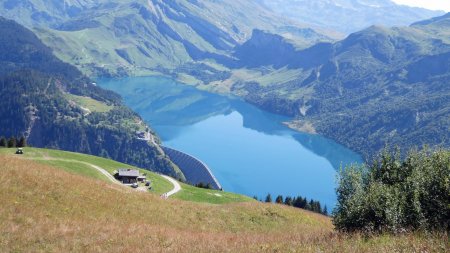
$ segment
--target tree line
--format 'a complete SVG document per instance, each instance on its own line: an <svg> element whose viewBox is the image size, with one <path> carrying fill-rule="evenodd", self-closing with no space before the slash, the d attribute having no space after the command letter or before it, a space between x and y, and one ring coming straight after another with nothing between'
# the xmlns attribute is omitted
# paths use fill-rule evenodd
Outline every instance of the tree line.
<svg viewBox="0 0 450 253"><path fill-rule="evenodd" d="M322 206L320 202L321 201L316 201L312 199L309 200L305 197L300 196L294 197L289 196L283 197L282 195L278 195L275 199L275 203L278 204L282 204L311 211L314 212L328 216L328 209L326 205ZM264 202L269 203L273 203L272 195L269 193L266 197L264 201ZM258 199L255 195L254 199L258 201ZM262 201L261 198L259 201L263 202Z"/></svg>
<svg viewBox="0 0 450 253"><path fill-rule="evenodd" d="M27 145L26 138L24 137L17 138L13 136L13 137L8 138L8 139L4 137L0 137L0 147L9 148L16 148L26 147Z"/></svg>
<svg viewBox="0 0 450 253"><path fill-rule="evenodd" d="M199 182L201 183L195 184L195 187L199 188L208 189L214 189L212 185L209 183Z"/></svg>

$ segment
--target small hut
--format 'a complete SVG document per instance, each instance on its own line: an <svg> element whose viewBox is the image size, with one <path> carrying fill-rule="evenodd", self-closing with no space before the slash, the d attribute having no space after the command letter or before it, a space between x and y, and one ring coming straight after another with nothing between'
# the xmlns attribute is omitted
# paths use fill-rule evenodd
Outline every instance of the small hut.
<svg viewBox="0 0 450 253"><path fill-rule="evenodd" d="M116 179L120 181L124 184L133 184L139 182L143 182L146 180L146 176L140 175L139 170L131 169L119 169L117 173L114 175Z"/></svg>
<svg viewBox="0 0 450 253"><path fill-rule="evenodd" d="M23 148L17 148L16 153L17 154L23 154Z"/></svg>

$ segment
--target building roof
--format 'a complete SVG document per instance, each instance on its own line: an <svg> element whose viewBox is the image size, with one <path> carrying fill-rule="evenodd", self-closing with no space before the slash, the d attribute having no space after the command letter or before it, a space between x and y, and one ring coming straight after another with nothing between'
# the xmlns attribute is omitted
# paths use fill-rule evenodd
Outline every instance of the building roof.
<svg viewBox="0 0 450 253"><path fill-rule="evenodd" d="M126 177L139 177L140 175L139 171L138 170L128 169L119 169L118 172L119 176Z"/></svg>

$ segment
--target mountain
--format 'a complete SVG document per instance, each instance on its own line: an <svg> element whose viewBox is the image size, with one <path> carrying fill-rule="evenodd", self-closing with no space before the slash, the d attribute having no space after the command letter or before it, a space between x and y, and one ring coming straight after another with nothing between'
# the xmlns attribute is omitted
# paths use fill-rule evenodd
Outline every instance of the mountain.
<svg viewBox="0 0 450 253"><path fill-rule="evenodd" d="M0 86L1 93L0 108L0 134L7 137L14 136L25 136L30 145L38 147L49 147L103 156L174 176L178 178L184 179L183 175L179 170L163 153L157 144L158 140L138 115L123 105L119 95L99 88L74 67L61 61L53 55L51 50L47 47L29 30L12 21L0 18ZM157 140L153 142L145 140L137 135L137 131L148 132L148 140Z"/></svg>
<svg viewBox="0 0 450 253"><path fill-rule="evenodd" d="M119 1L115 0L89 1L65 1L64 5L58 0L49 1L29 0L22 3L2 0L0 4L0 14L30 27L34 27L35 31L45 44L54 49L56 55L65 61L73 64L90 76L103 76L146 75L158 73L164 74L195 71L208 74L198 62L205 61L213 62L228 57L231 50L248 39L253 29L257 28L279 34L295 42L297 47L305 48L319 41L333 41L335 34L324 29L320 29L286 19L267 10L255 1L228 1L224 0L214 1L199 0L193 1L177 0L165 1L159 0Z"/></svg>
<svg viewBox="0 0 450 253"><path fill-rule="evenodd" d="M375 26L353 34L338 43L320 43L307 49L299 50L277 36L256 31L250 40L235 49L235 56L240 58L234 64L241 68L234 70L230 78L220 83L210 83L216 89L221 88L243 97L248 101L270 111L296 117L296 121L288 123L291 127L302 130L325 135L365 155L373 154L387 144L399 146L405 150L412 146L420 146L424 144L450 146L450 140L450 55L450 13L440 17L416 23L408 27L390 28ZM268 40L275 53L266 58ZM246 79L238 79L244 72Z"/></svg>
<svg viewBox="0 0 450 253"><path fill-rule="evenodd" d="M54 26L59 23L66 21L71 18L76 17L80 12L96 5L100 1L90 0L66 0L62 1L52 0L48 1L38 0L23 0L19 1L11 0L2 0L0 2L2 6L1 9L2 16L12 19L16 18L20 18L20 23L27 26L39 26L43 25L45 26L50 25Z"/></svg>
<svg viewBox="0 0 450 253"><path fill-rule="evenodd" d="M366 28L372 25L393 26L405 26L417 21L426 19L443 14L443 11L433 11L421 8L410 7L397 4L390 0L316 0L312 1L306 0L260 0L267 8L282 15L293 19L297 21L312 24L341 32L346 34L358 31Z"/></svg>
<svg viewBox="0 0 450 253"><path fill-rule="evenodd" d="M257 1L184 1L180 0L124 1L105 0L99 1L66 1L62 8L57 1L27 0L22 5L4 1L0 13L15 17L34 29L41 39L52 48L60 59L71 63L90 76L165 75L207 90L235 94L269 111L296 117L296 121L288 123L291 127L305 131L323 134L363 154L373 154L387 142L404 147L423 144L448 145L448 104L446 83L449 38L448 15L416 23L409 27L372 26L336 42L334 33L292 21L273 13ZM408 13L409 20L418 20L411 13L424 13L423 10L394 5L389 1L377 1L378 7L371 1L332 1L348 10L356 9L370 17L374 13L390 13L397 20L403 20L397 13ZM52 17L44 20L35 18L41 11ZM345 16L359 18L355 13L344 12ZM323 2L324 8L331 6L329 2ZM334 20L346 20L335 15ZM332 17L330 13L321 17Z"/></svg>

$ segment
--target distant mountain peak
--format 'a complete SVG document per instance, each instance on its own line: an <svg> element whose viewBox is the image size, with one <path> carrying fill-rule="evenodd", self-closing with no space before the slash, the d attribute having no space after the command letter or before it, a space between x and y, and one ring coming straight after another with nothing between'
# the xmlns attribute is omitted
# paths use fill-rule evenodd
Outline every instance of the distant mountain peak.
<svg viewBox="0 0 450 253"><path fill-rule="evenodd" d="M307 23L326 28L331 29L347 34L360 30L375 24L383 25L388 27L397 26L405 26L410 24L419 20L423 20L443 14L443 11L434 11L421 8L399 5L389 0L316 0L312 1L308 0L259 0L269 9L299 22Z"/></svg>

